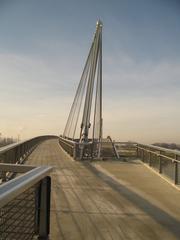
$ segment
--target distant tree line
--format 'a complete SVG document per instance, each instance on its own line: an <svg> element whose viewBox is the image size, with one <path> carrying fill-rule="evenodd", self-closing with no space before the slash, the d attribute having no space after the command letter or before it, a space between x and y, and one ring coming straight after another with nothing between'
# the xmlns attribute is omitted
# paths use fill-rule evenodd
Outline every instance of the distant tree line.
<svg viewBox="0 0 180 240"><path fill-rule="evenodd" d="M169 149L176 150L180 150L180 144L170 143L155 143L152 145L162 147Z"/></svg>
<svg viewBox="0 0 180 240"><path fill-rule="evenodd" d="M0 135L0 147L2 147L13 143L17 142L17 139L15 139L11 137L1 137Z"/></svg>

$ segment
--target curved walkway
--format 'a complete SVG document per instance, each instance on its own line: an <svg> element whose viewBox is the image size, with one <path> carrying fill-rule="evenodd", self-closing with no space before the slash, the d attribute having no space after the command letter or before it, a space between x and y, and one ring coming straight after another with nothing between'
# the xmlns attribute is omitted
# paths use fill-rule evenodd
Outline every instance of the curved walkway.
<svg viewBox="0 0 180 240"><path fill-rule="evenodd" d="M50 239L54 240L58 240L62 239L67 240L97 240L101 239L108 240L176 240L180 240L180 192L175 189L141 164L139 164L139 170L137 171L138 164L125 164L123 165L119 162L113 163L100 163L100 170L88 163L73 161L60 147L57 140L48 140L39 145L31 155L27 158L27 163L33 165L50 165L54 167L52 174L51 225L51 232ZM144 177L141 182L135 174L136 170L139 175L144 174ZM149 187L153 178L153 184L157 182L158 188ZM105 171L111 172L107 175ZM162 197L162 206L161 203L161 195ZM161 192L157 191L161 188Z"/></svg>

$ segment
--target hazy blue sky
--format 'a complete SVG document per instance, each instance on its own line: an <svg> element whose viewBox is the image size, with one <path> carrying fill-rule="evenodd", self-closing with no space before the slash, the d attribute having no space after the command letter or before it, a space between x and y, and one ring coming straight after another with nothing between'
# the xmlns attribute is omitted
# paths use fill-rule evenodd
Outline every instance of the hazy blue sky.
<svg viewBox="0 0 180 240"><path fill-rule="evenodd" d="M50 133L59 134L63 132L68 113L77 87L93 36L97 19L100 18L103 22L103 69L104 135L110 135L114 138L121 140L133 140L145 142L164 141L180 143L180 130L179 126L180 118L179 104L180 100L180 0L174 0L87 0L29 0L0 0L0 86L1 90L0 97L0 125L2 134L16 137L19 133L23 139L36 135Z"/></svg>

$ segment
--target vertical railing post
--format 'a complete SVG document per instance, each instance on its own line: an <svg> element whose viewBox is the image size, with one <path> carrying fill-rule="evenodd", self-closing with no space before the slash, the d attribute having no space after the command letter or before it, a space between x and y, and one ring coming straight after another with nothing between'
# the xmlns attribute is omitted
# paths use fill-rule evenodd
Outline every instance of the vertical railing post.
<svg viewBox="0 0 180 240"><path fill-rule="evenodd" d="M18 146L20 147L20 151L19 149L20 155L20 159L22 163L22 145Z"/></svg>
<svg viewBox="0 0 180 240"><path fill-rule="evenodd" d="M150 151L149 152L149 166L151 166L151 155L152 155Z"/></svg>
<svg viewBox="0 0 180 240"><path fill-rule="evenodd" d="M19 164L20 162L20 146L18 144L17 149L17 160Z"/></svg>
<svg viewBox="0 0 180 240"><path fill-rule="evenodd" d="M175 174L174 183L177 184L178 184L178 162L177 161L173 162L175 163ZM175 154L175 159L178 160L178 156L176 155Z"/></svg>
<svg viewBox="0 0 180 240"><path fill-rule="evenodd" d="M43 179L41 183L39 197L39 229L39 239L44 240L48 239L49 232L50 226L50 196L51 182L51 178L49 177L47 177Z"/></svg>
<svg viewBox="0 0 180 240"><path fill-rule="evenodd" d="M14 157L15 163L18 163L18 147L17 147L13 150L15 150Z"/></svg>
<svg viewBox="0 0 180 240"><path fill-rule="evenodd" d="M74 143L73 152L73 159L76 159L76 151L77 153L76 147L77 149L77 145L78 144Z"/></svg>
<svg viewBox="0 0 180 240"><path fill-rule="evenodd" d="M162 163L161 150L159 153L159 172L161 175L162 171Z"/></svg>
<svg viewBox="0 0 180 240"><path fill-rule="evenodd" d="M144 149L140 149L142 150L142 159L144 163Z"/></svg>
<svg viewBox="0 0 180 240"><path fill-rule="evenodd" d="M137 159L139 156L139 151L138 144L136 144L136 153Z"/></svg>
<svg viewBox="0 0 180 240"><path fill-rule="evenodd" d="M6 182L6 172L0 171L0 179L2 182ZM0 157L0 162L2 163L6 163L7 159L7 154L5 153L6 154L2 154Z"/></svg>

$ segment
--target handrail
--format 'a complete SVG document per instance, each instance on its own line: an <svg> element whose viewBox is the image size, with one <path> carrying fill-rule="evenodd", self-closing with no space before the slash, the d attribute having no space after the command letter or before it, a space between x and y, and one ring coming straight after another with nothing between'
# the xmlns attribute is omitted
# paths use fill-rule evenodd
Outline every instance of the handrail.
<svg viewBox="0 0 180 240"><path fill-rule="evenodd" d="M49 138L58 138L58 136L54 135L46 135L42 136L39 136L25 140L15 143L9 144L0 148L0 154L2 154L9 150L13 149L14 148L23 144L24 143L26 143L33 140L37 140Z"/></svg>
<svg viewBox="0 0 180 240"><path fill-rule="evenodd" d="M59 137L59 139L65 143L67 143L65 144L72 148L74 148L74 146L76 143L70 140L65 138Z"/></svg>
<svg viewBox="0 0 180 240"><path fill-rule="evenodd" d="M5 172L21 173L25 173L30 170L31 170L37 167L37 166L28 165L22 164L12 164L0 163L0 171Z"/></svg>
<svg viewBox="0 0 180 240"><path fill-rule="evenodd" d="M172 161L173 162L179 162L180 164L180 160L172 158L168 156L161 154L155 152L147 149L145 148L139 147L138 145L138 148L145 151L153 154L159 157L162 157Z"/></svg>
<svg viewBox="0 0 180 240"><path fill-rule="evenodd" d="M43 141L54 138L58 138L58 136L50 135L46 135L44 136L40 136L23 141L16 143L11 144L4 147L0 148L0 163L7 163L16 164L16 163L20 164L24 163L25 160L29 155L37 146L39 144ZM3 179L3 181L6 181L6 179Z"/></svg>
<svg viewBox="0 0 180 240"><path fill-rule="evenodd" d="M29 171L21 176L15 178L8 182L7 182L0 186L0 208L1 208L16 197L31 187L37 183L42 179L48 175L52 169L52 167L47 166L43 166L41 167L36 167L36 168Z"/></svg>
<svg viewBox="0 0 180 240"><path fill-rule="evenodd" d="M133 145L137 145L137 142L124 142L126 141L122 142L118 141L113 141L114 144L122 144Z"/></svg>
<svg viewBox="0 0 180 240"><path fill-rule="evenodd" d="M92 153L92 148L93 144L92 142L88 142L80 143L75 141L69 140L71 139L65 138L60 136L59 139L59 143L63 149L75 159L80 159L82 160L84 153L84 149L85 149ZM87 151L86 152L87 154Z"/></svg>
<svg viewBox="0 0 180 240"><path fill-rule="evenodd" d="M17 238L20 233L22 238L31 239L35 236L39 239L48 239L50 223L50 203L51 181L50 172L52 171L52 167L48 166L42 166L38 167L25 165L15 164L0 164L1 171L7 171L18 173L23 173L23 174L12 179L0 185L0 239L4 240Z"/></svg>
<svg viewBox="0 0 180 240"><path fill-rule="evenodd" d="M163 151L170 153L174 153L176 155L180 156L180 151L176 150L169 149L161 147L148 144L143 144L137 143L137 145L151 148L156 150Z"/></svg>
<svg viewBox="0 0 180 240"><path fill-rule="evenodd" d="M176 185L180 184L179 171L179 167L180 161L179 156L180 158L180 151L165 149L167 148L157 147L153 145L137 144L137 156L141 158L143 162L147 163L148 165L158 171L160 175L161 174L164 175L170 179L173 180Z"/></svg>

